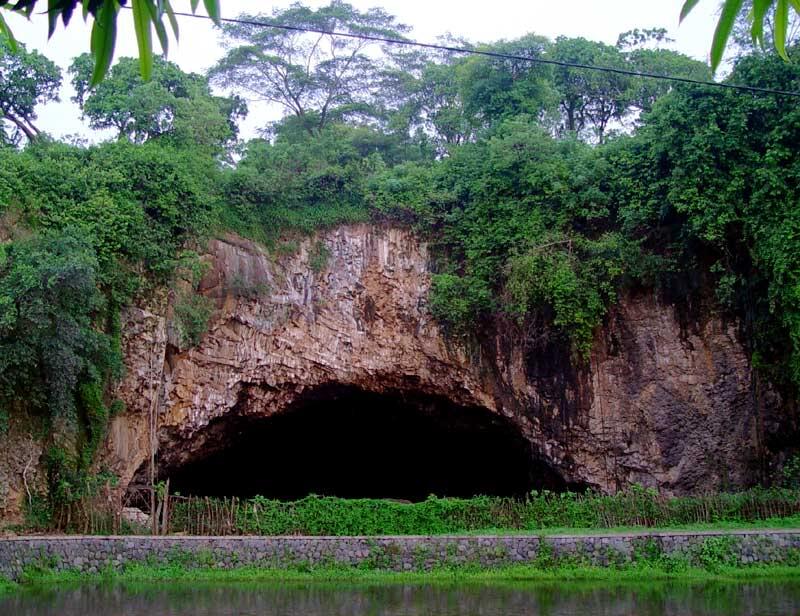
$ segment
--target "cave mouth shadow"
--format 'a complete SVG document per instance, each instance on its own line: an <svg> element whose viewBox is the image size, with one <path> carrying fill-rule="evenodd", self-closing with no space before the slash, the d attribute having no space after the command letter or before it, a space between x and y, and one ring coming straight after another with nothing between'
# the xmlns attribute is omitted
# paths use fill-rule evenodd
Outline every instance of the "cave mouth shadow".
<svg viewBox="0 0 800 616"><path fill-rule="evenodd" d="M219 419L220 425L210 426L219 436L211 454L173 469L163 469L162 479L169 477L171 491L184 495L252 497L258 495L279 500L296 500L311 494L349 498L386 498L418 502L430 496L469 498L478 495L521 497L535 489L566 490L563 479L535 456L530 444L508 420L483 408L459 406L438 395L378 394L340 385L317 388L284 412L268 418L236 416Z"/></svg>

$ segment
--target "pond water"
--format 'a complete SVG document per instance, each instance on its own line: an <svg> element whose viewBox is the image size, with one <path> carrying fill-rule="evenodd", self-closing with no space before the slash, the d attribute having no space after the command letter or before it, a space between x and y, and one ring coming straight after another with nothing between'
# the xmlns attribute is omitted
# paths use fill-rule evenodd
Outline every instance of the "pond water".
<svg viewBox="0 0 800 616"><path fill-rule="evenodd" d="M350 586L319 584L278 586L238 585L225 584L194 587L185 585L85 586L63 589L29 590L0 599L0 614L4 616L163 616L368 616L520 616L524 615L565 616L589 615L594 616L794 616L800 613L800 582L766 582L747 584L693 584L665 583L615 586L588 584L503 584L494 583L445 586L401 585Z"/></svg>

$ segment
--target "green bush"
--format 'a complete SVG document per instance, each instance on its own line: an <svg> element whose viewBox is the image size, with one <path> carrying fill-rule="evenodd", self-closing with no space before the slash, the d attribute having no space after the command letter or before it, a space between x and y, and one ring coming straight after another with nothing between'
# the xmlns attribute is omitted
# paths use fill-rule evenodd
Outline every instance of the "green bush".
<svg viewBox="0 0 800 616"><path fill-rule="evenodd" d="M179 295L174 307L175 322L181 346L187 348L198 344L208 329L208 323L213 311L213 301L192 291Z"/></svg>
<svg viewBox="0 0 800 616"><path fill-rule="evenodd" d="M5 257L0 266L0 409L6 411L20 400L24 400L31 410L45 413L51 417L77 418L76 395L79 385L94 382L98 376L118 372L121 361L110 337L95 327L96 319L104 314L107 305L97 283L98 261L90 243L72 230L61 233L49 233L13 243L5 247Z"/></svg>
<svg viewBox="0 0 800 616"><path fill-rule="evenodd" d="M476 331L480 317L489 313L492 305L492 295L490 290L482 280L467 276L461 276L450 274L433 274L431 281L431 287L429 301L432 314L448 329L453 333L460 334Z"/></svg>
<svg viewBox="0 0 800 616"><path fill-rule="evenodd" d="M200 534L226 533L264 535L399 535L460 533L492 530L535 532L553 528L594 529L617 527L659 527L697 524L742 523L800 514L800 491L784 489L755 489L740 493L670 498L660 497L655 491L636 487L613 496L590 493L533 493L523 500L483 496L465 499L431 497L421 502L406 504L388 500L368 499L345 499L312 495L296 501L280 501L257 497L252 499L219 501L212 499L179 497L172 500L171 530Z"/></svg>
<svg viewBox="0 0 800 616"><path fill-rule="evenodd" d="M330 249L323 243L317 240L313 245L309 255L309 265L313 272L319 274L327 267L329 259L331 255Z"/></svg>

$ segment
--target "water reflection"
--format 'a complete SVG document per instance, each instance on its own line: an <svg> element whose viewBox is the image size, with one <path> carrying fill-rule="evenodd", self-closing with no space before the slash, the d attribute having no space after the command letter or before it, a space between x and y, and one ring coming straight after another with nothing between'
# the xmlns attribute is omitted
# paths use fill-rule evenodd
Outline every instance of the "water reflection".
<svg viewBox="0 0 800 616"><path fill-rule="evenodd" d="M394 585L349 587L326 585L259 586L255 585L216 585L199 587L150 585L134 586L77 587L70 589L29 591L0 599L0 614L19 616L190 616L473 616L520 616L524 615L559 616L740 616L757 614L761 616L793 616L800 613L800 583L765 583L747 584L682 584L629 585L612 588L595 585L575 584L543 585L539 584L435 586L414 586Z"/></svg>

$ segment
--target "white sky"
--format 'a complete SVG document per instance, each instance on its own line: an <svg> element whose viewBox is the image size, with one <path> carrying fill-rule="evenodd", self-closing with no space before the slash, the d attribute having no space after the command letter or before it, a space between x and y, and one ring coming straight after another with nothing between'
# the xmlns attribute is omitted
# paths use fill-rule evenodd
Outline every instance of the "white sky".
<svg viewBox="0 0 800 616"><path fill-rule="evenodd" d="M614 44L619 33L636 28L665 27L676 41L675 49L698 59L706 60L715 23L716 1L710 0L701 3L683 24L678 25L678 16L684 0L560 0L493 0L489 3L471 0L350 0L351 4L362 10L378 5L414 28L409 37L433 43L437 36L448 32L475 42L488 42L503 39L514 39L531 32L553 39L560 35L585 38ZM78 133L94 141L103 136L88 129L80 118L80 110L69 100L72 93L66 69L72 58L88 50L90 27L82 22L78 10L67 30L60 26L51 40L46 40L47 23L45 15L34 15L30 22L16 15L9 15L7 19L15 34L30 49L37 49L58 63L65 72L61 103L52 103L39 109L38 127L58 138ZM211 21L180 17L180 41L170 45L169 58L187 71L202 72L215 63L223 54ZM240 13L270 13L274 7L287 7L290 1L264 2L241 0L221 0L223 17L235 17ZM249 117L242 124L242 137L252 137L258 128L279 117L274 109L251 104ZM130 13L121 13L116 56L135 56L137 52ZM189 10L189 0L172 0L175 10ZM304 0L304 4L314 7L326 5L330 0Z"/></svg>

